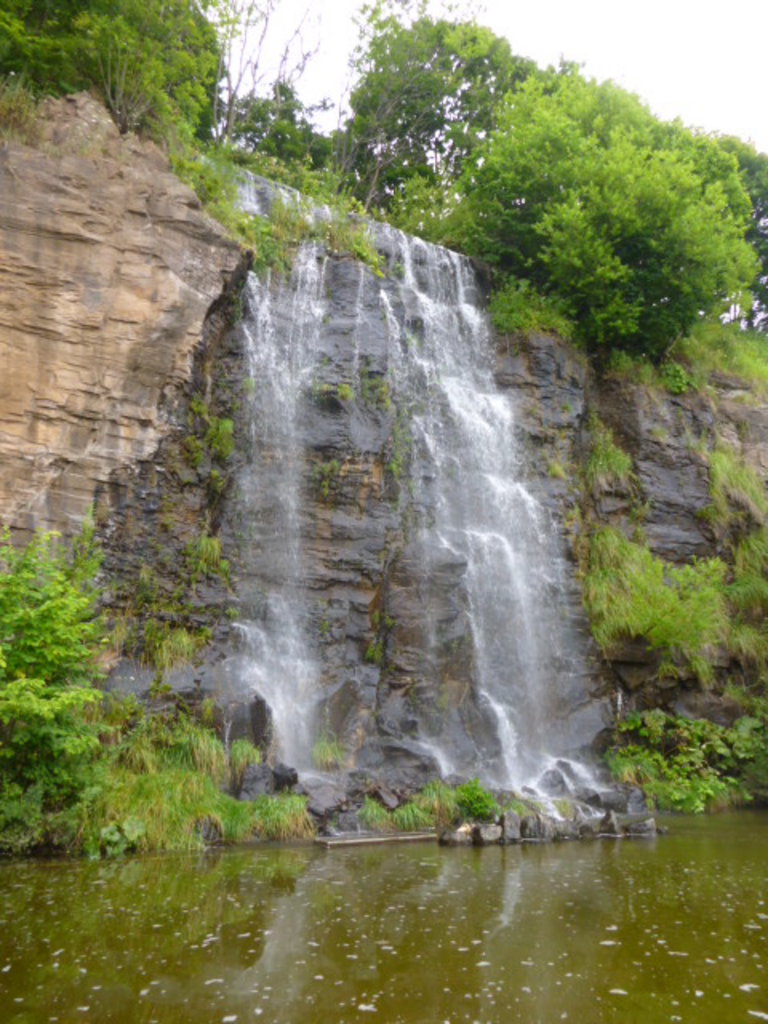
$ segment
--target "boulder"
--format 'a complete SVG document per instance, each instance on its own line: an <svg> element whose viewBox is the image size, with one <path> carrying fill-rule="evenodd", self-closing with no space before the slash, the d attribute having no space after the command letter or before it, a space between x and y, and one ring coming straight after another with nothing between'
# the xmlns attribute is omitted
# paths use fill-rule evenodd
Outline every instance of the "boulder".
<svg viewBox="0 0 768 1024"><path fill-rule="evenodd" d="M620 837L624 834L613 810L608 810L598 824L597 829L598 836Z"/></svg>
<svg viewBox="0 0 768 1024"><path fill-rule="evenodd" d="M502 836L502 842L506 845L519 843L521 839L520 818L514 811L508 810L501 816Z"/></svg>
<svg viewBox="0 0 768 1024"><path fill-rule="evenodd" d="M475 824L472 829L472 840L474 845L478 846L497 845L501 843L503 839L503 833L502 826L498 824Z"/></svg>
<svg viewBox="0 0 768 1024"><path fill-rule="evenodd" d="M648 818L643 820L630 822L626 823L623 828L624 834L630 837L637 838L652 838L656 836L657 830L655 819Z"/></svg>
<svg viewBox="0 0 768 1024"><path fill-rule="evenodd" d="M297 770L281 762L276 762L272 769L275 791L279 792L290 789L298 783L298 775Z"/></svg>
<svg viewBox="0 0 768 1024"><path fill-rule="evenodd" d="M555 825L551 818L542 814L534 814L525 816L520 819L520 830L521 838L528 841L551 842L555 837Z"/></svg>
<svg viewBox="0 0 768 1024"><path fill-rule="evenodd" d="M452 847L463 846L473 846L473 841L472 828L468 825L464 825L456 829L446 829L441 832L439 836L439 845Z"/></svg>
<svg viewBox="0 0 768 1024"><path fill-rule="evenodd" d="M252 800L261 795L271 795L274 791L273 771L268 764L251 765L246 766L244 770L240 789L237 795L239 800Z"/></svg>

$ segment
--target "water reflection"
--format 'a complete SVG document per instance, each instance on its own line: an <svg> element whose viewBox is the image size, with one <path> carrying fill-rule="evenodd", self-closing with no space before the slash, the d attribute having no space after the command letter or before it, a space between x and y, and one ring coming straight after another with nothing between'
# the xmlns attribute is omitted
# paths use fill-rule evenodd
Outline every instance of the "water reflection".
<svg viewBox="0 0 768 1024"><path fill-rule="evenodd" d="M109 863L3 864L0 868L0 1004L3 1021L225 1022L264 1020L294 1024L380 1020L393 1024L522 1021L727 1021L768 1019L768 983L764 978L768 818L755 813L700 821L676 820L672 835L652 840L444 851L430 845L335 850L255 848L196 858L161 858Z"/></svg>

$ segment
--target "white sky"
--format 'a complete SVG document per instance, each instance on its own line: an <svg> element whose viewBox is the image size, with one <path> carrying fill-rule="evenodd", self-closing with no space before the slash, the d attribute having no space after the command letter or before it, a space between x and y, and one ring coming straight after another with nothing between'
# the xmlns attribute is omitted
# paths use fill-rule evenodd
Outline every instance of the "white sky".
<svg viewBox="0 0 768 1024"><path fill-rule="evenodd" d="M599 80L610 79L641 97L659 118L680 118L686 125L739 136L754 143L759 150L768 152L768 0L608 0L485 0L483 12L479 4L471 7L479 23L508 38L514 53L534 59L539 65L558 64L560 57L583 64L584 73ZM321 46L298 86L303 102L314 102L325 96L338 103L347 77L347 59L358 36L353 18L361 0L283 0L280 19L283 24L292 25L308 7L315 27L306 34L320 36Z"/></svg>

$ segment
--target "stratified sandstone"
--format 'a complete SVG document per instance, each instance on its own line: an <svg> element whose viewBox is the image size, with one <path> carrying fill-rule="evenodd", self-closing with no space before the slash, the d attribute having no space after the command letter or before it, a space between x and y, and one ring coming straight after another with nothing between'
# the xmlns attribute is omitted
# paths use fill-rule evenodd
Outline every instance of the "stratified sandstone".
<svg viewBox="0 0 768 1024"><path fill-rule="evenodd" d="M238 259L237 249L202 211L196 196L171 173L167 160L154 145L119 135L104 109L88 95L82 94L47 104L40 147L10 145L0 148L0 522L18 529L57 528L68 533L94 499L97 489L158 450L179 387L188 380L206 313Z"/></svg>

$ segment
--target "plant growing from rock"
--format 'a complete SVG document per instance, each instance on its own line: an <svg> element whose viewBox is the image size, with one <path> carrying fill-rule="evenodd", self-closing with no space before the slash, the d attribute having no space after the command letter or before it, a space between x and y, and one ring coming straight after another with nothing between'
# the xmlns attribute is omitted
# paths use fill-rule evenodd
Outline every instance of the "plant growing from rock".
<svg viewBox="0 0 768 1024"><path fill-rule="evenodd" d="M598 417L594 414L589 417L588 426L590 437L590 451L584 467L584 478L587 489L596 498L602 493L625 490L631 486L634 480L631 457L614 443L612 431L602 423Z"/></svg>
<svg viewBox="0 0 768 1024"><path fill-rule="evenodd" d="M323 735L314 743L312 751L312 762L319 771L332 771L343 767L346 756L345 747L332 736Z"/></svg>
<svg viewBox="0 0 768 1024"><path fill-rule="evenodd" d="M237 793L241 789L246 768L250 765L259 765L262 759L260 751L247 739L240 738L232 741L229 748L229 759L230 781L233 790Z"/></svg>
<svg viewBox="0 0 768 1024"><path fill-rule="evenodd" d="M457 787L455 791L456 803L464 820L482 822L493 821L498 817L500 810L493 796L480 784L479 780L475 778Z"/></svg>

